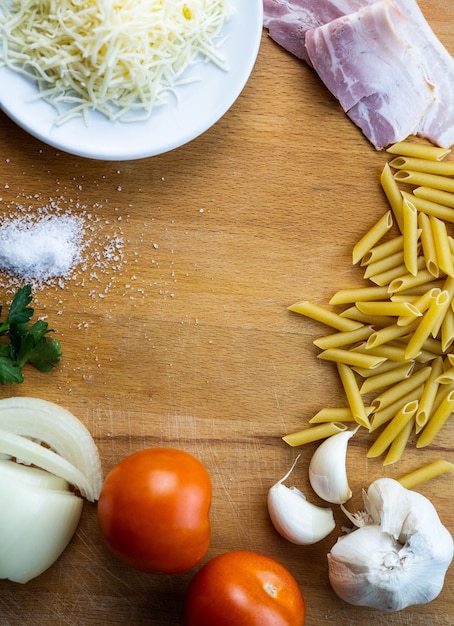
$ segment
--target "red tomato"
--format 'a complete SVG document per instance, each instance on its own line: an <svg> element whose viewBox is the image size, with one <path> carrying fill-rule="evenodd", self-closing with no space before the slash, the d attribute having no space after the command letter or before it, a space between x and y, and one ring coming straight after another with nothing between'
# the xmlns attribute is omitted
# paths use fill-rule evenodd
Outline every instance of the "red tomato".
<svg viewBox="0 0 454 626"><path fill-rule="evenodd" d="M188 570L197 564L207 552L210 542L211 532L209 515L212 491L209 473L198 460L184 451L167 448L154 448L137 452L118 463L106 477L101 492L98 504L98 519L101 531L109 547L116 556L133 567L151 573L176 573Z"/></svg>
<svg viewBox="0 0 454 626"><path fill-rule="evenodd" d="M218 556L209 561L195 574L188 587L185 598L185 626L303 626L305 622L305 603L297 582L286 568L272 558L250 551L233 551Z"/></svg>

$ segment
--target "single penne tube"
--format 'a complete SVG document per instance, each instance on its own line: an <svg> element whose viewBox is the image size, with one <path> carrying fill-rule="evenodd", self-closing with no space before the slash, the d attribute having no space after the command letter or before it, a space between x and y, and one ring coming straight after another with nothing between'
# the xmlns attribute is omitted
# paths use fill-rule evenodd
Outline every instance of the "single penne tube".
<svg viewBox="0 0 454 626"><path fill-rule="evenodd" d="M379 315L398 316L402 315L409 316L407 315L420 316L421 313L413 304L406 302L378 301L366 301L362 302L358 301L355 304L359 311L368 315Z"/></svg>
<svg viewBox="0 0 454 626"><path fill-rule="evenodd" d="M417 299L412 302L413 306L418 310L420 316L428 309L432 301L441 291L439 288L426 291L422 296L417 297ZM415 319L414 314L409 316L403 316L398 318L397 323L398 325L407 326L412 323Z"/></svg>
<svg viewBox="0 0 454 626"><path fill-rule="evenodd" d="M371 348L367 350L365 343L354 347L352 351L366 352L369 354L373 354L377 356L381 356L392 361L403 362L407 360L405 357L405 345L400 345L388 343Z"/></svg>
<svg viewBox="0 0 454 626"><path fill-rule="evenodd" d="M394 318L389 316L372 316L366 315L360 312L356 306L353 306L341 312L340 316L357 321L370 326L376 326L380 327L392 324L394 322Z"/></svg>
<svg viewBox="0 0 454 626"><path fill-rule="evenodd" d="M421 396L418 409L415 418L415 429L417 433L426 425L432 412L434 402L438 392L439 384L437 381L438 376L442 373L443 363L442 357L438 357L432 363L430 375L424 384L424 389Z"/></svg>
<svg viewBox="0 0 454 626"><path fill-rule="evenodd" d="M354 371L347 365L342 363L337 363L337 367L344 391L346 395L349 406L356 422L360 425L366 428L370 427L369 417L359 390Z"/></svg>
<svg viewBox="0 0 454 626"><path fill-rule="evenodd" d="M400 232L403 232L402 197L399 187L395 179L394 179L392 171L388 163L386 163L380 176L380 182L392 211Z"/></svg>
<svg viewBox="0 0 454 626"><path fill-rule="evenodd" d="M432 302L428 309L424 314L421 320L409 341L405 350L405 356L407 360L414 359L423 347L424 342L430 335L434 327L443 313L445 313L446 301L451 299L447 291L441 291L438 295Z"/></svg>
<svg viewBox="0 0 454 626"><path fill-rule="evenodd" d="M323 350L326 350L330 348L338 348L353 344L367 339L374 330L372 326L368 325L363 325L357 329L350 331L338 332L320 337L313 341L313 344Z"/></svg>
<svg viewBox="0 0 454 626"><path fill-rule="evenodd" d="M421 385L429 378L431 370L431 366L426 366L413 373L408 377L377 396L372 400L371 405L377 410L381 410Z"/></svg>
<svg viewBox="0 0 454 626"><path fill-rule="evenodd" d="M365 379L360 388L361 395L376 391L383 388L388 387L408 378L411 374L414 367L414 363L406 363L382 373L371 376Z"/></svg>
<svg viewBox="0 0 454 626"><path fill-rule="evenodd" d="M416 443L416 447L419 448L425 447L431 444L442 428L454 410L454 390L452 390L443 400L440 405L430 418L428 422L419 435Z"/></svg>
<svg viewBox="0 0 454 626"><path fill-rule="evenodd" d="M403 198L403 219L404 229L403 233L404 237L404 262L408 272L411 274L416 275L418 270L417 262L418 258L418 213L416 208L413 203L406 198Z"/></svg>
<svg viewBox="0 0 454 626"><path fill-rule="evenodd" d="M454 342L454 312L451 305L447 310L441 324L441 344L443 352L448 352Z"/></svg>
<svg viewBox="0 0 454 626"><path fill-rule="evenodd" d="M426 213L418 212L418 223L421 233L420 237L421 241L423 256L425 260L426 266L430 273L436 278L439 276L440 270L437 257L436 248L429 217Z"/></svg>
<svg viewBox="0 0 454 626"><path fill-rule="evenodd" d="M387 327L383 328L372 333L366 342L366 349L370 349L396 340L405 335L407 335L415 330L419 324L419 320L417 319L408 325L399 325L396 323Z"/></svg>
<svg viewBox="0 0 454 626"><path fill-rule="evenodd" d="M383 454L393 441L406 425L409 421L413 419L418 406L418 400L413 400L406 404L387 425L367 451L367 458L374 458Z"/></svg>
<svg viewBox="0 0 454 626"><path fill-rule="evenodd" d="M388 451L384 460L383 465L387 465L392 464L400 460L402 457L415 424L415 417L413 416L396 436L390 445Z"/></svg>
<svg viewBox="0 0 454 626"><path fill-rule="evenodd" d="M390 284L391 282L404 276L408 273L407 266L403 263L397 266L396 266L378 274L375 274L369 277L369 280L379 286L383 287ZM418 271L426 269L426 264L424 256L418 256L416 262L416 270Z"/></svg>
<svg viewBox="0 0 454 626"><path fill-rule="evenodd" d="M432 337L435 338L439 335L441 327L447 311L451 308L451 304L453 300L454 294L454 278L447 276L443 286L443 291L447 292L449 297L445 301L442 312L441 313L431 332Z"/></svg>
<svg viewBox="0 0 454 626"><path fill-rule="evenodd" d="M409 197L419 212L422 212L436 217L450 223L454 222L454 209L445 205L427 199L420 196L408 194L408 192L402 191L402 197Z"/></svg>
<svg viewBox="0 0 454 626"><path fill-rule="evenodd" d="M358 367L351 368L360 376L364 379L382 374L384 374L400 367L403 365L408 366L408 364L397 361L386 359L383 363L373 370L362 368L356 368ZM414 365L414 363L410 363L410 365Z"/></svg>
<svg viewBox="0 0 454 626"><path fill-rule="evenodd" d="M420 158L438 161L443 159L450 153L450 149L443 148L435 146L429 144L415 143L407 141L400 141L402 142L397 142L388 147L386 151L391 154Z"/></svg>
<svg viewBox="0 0 454 626"><path fill-rule="evenodd" d="M441 271L450 276L454 276L454 266L448 236L446 225L442 220L434 216L430 216L429 218L434 241L438 265Z"/></svg>
<svg viewBox="0 0 454 626"><path fill-rule="evenodd" d="M414 470L397 479L400 484L407 489L412 489L420 484L439 476L454 471L454 464L444 459L439 459L435 461Z"/></svg>
<svg viewBox="0 0 454 626"><path fill-rule="evenodd" d="M436 382L443 385L448 384L454 383L454 367L451 367L440 373L436 380Z"/></svg>
<svg viewBox="0 0 454 626"><path fill-rule="evenodd" d="M389 271L397 267L401 267L404 263L404 254L403 249L393 253L393 254L369 263L365 266L366 268L364 272L363 277L365 279L369 278L375 275L379 275Z"/></svg>
<svg viewBox="0 0 454 626"><path fill-rule="evenodd" d="M373 432L391 420L401 409L406 404L415 400L419 401L425 385L421 385L401 398L397 399L396 401L382 410L374 411L371 415L371 423L370 432Z"/></svg>
<svg viewBox="0 0 454 626"><path fill-rule="evenodd" d="M415 296L423 295L427 290L432 289L442 289L444 285L445 279L441 278L437 280L432 280L428 282L421 282L421 284L410 287L406 289L405 288L398 292L398 294L406 298L410 296L417 295ZM397 294L392 293L391 297L393 298Z"/></svg>
<svg viewBox="0 0 454 626"><path fill-rule="evenodd" d="M445 399L450 393L454 391L454 384L449 383L439 386L438 392L434 400L431 413L428 420L429 422L434 413L435 414Z"/></svg>
<svg viewBox="0 0 454 626"><path fill-rule="evenodd" d="M358 263L370 249L378 243L387 233L391 228L393 224L392 211L387 211L365 234L354 246L352 254L353 264Z"/></svg>
<svg viewBox="0 0 454 626"><path fill-rule="evenodd" d="M454 179L446 176L408 170L399 170L392 175L396 181L408 184L422 186L430 187L450 192L454 192Z"/></svg>
<svg viewBox="0 0 454 626"><path fill-rule="evenodd" d="M403 250L403 235L399 235L385 242L375 246L365 254L361 262L362 266L375 262L377 262Z"/></svg>
<svg viewBox="0 0 454 626"><path fill-rule="evenodd" d="M404 156L398 156L390 161L389 165L392 168L401 170L401 169L434 174L445 176L450 176L454 175L454 161L437 161L420 158Z"/></svg>
<svg viewBox="0 0 454 626"><path fill-rule="evenodd" d="M395 293L424 285L427 290L431 281L433 280L432 274L426 269L422 269L415 276L409 273L403 276L396 278L389 283L388 290L389 293Z"/></svg>
<svg viewBox="0 0 454 626"><path fill-rule="evenodd" d="M353 416L351 409L347 407L324 407L315 414L309 421L309 423L343 422L357 422ZM369 415L372 411L372 407L365 406L366 414Z"/></svg>
<svg viewBox="0 0 454 626"><path fill-rule="evenodd" d="M346 430L347 426L340 422L329 422L309 427L282 437L283 440L290 446L295 447L323 439L325 439L333 435Z"/></svg>
<svg viewBox="0 0 454 626"><path fill-rule="evenodd" d="M331 348L324 351L317 355L319 359L338 363L342 363L351 366L373 369L375 368L384 362L385 358L352 351L339 348Z"/></svg>
<svg viewBox="0 0 454 626"><path fill-rule="evenodd" d="M298 313L341 331L349 331L359 328L362 324L354 320L342 317L336 313L328 310L323 307L319 306L308 301L303 301L293 305L288 308L290 311Z"/></svg>
<svg viewBox="0 0 454 626"><path fill-rule="evenodd" d="M416 197L424 199L446 207L454 208L454 193L447 192L435 189L428 187L421 186L414 189L413 193Z"/></svg>
<svg viewBox="0 0 454 626"><path fill-rule="evenodd" d="M335 293L330 300L328 304L334 305L355 303L359 301L382 300L386 298L388 294L387 288L377 287L358 287L360 288L344 289L340 290Z"/></svg>

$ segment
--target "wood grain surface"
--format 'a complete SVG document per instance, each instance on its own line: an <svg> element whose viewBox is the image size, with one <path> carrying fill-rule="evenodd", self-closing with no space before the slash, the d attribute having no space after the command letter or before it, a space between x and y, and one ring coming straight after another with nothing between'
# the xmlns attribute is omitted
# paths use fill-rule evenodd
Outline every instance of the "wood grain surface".
<svg viewBox="0 0 454 626"><path fill-rule="evenodd" d="M317 359L318 349L311 343L327 329L286 309L303 298L325 306L337 288L364 285L361 270L351 264L353 243L388 209L378 176L389 155L375 151L348 119L311 70L277 46L265 34L253 74L237 102L214 127L189 144L162 156L130 162L102 162L73 157L38 142L0 113L0 213L11 213L19 204L37 209L52 200L84 217L92 239L88 261L72 281L35 291L35 312L56 329L65 351L60 365L49 375L26 369L24 384L0 388L0 396L35 396L63 404L85 423L97 441L105 473L125 456L149 446L171 446L190 451L206 465L213 480L212 541L207 558L232 549L252 549L268 554L283 563L297 578L307 602L307 625L361 626L365 624L444 626L454 623L454 576L450 568L442 594L432 603L389 615L348 605L335 596L329 585L326 555L347 520L335 506L337 529L325 540L309 548L293 546L274 532L266 511L268 488L286 473L298 451L283 443L281 436L306 426L310 417L323 406L347 405L334 367ZM123 566L106 550L98 530L95 505L85 504L80 526L68 549L51 569L24 586L0 580L0 626L181 625L182 598L193 571L177 576L148 576ZM396 477L439 457L454 461L452 421L430 447L416 451L413 441L400 462L383 468L382 459L365 459L370 437L364 430L351 440L346 466L353 494L349 509L361 508L361 489L380 476ZM438 36L453 54L454 5L451 0L423 0L420 4ZM452 475L444 475L418 488L434 502L445 525L453 533ZM322 504L310 489L306 472L315 444L305 447L292 479L311 501ZM117 259L106 259L105 247L114 247ZM7 303L9 290L2 289L2 303ZM101 251L98 263L92 254Z"/></svg>

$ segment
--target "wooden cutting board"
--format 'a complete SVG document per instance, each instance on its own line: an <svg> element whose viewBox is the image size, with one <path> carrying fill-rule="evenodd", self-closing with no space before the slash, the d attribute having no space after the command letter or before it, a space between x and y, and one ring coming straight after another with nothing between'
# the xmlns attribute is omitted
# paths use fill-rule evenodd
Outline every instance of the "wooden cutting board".
<svg viewBox="0 0 454 626"><path fill-rule="evenodd" d="M335 596L328 582L326 555L347 520L336 507L337 530L313 547L292 546L273 531L265 508L268 488L287 472L298 451L287 446L280 437L306 426L310 417L323 406L347 405L334 367L317 359L312 341L327 329L286 309L303 298L325 306L336 289L364 285L361 270L351 264L353 243L388 209L378 177L390 155L375 151L345 116L311 70L264 36L252 77L234 106L214 127L188 145L159 157L129 162L99 162L73 157L38 142L0 113L0 211L10 212L19 204L39 208L52 200L84 217L93 241L87 253L100 252L100 263L90 260L73 281L35 291L35 308L57 331L65 352L60 366L49 375L26 370L23 385L1 387L0 398L13 395L36 396L62 404L77 415L94 434L105 472L126 455L150 446L174 446L191 452L207 466L213 480L212 543L207 558L229 550L246 548L266 553L286 565L299 582L307 602L307 625L361 626L366 623L395 625L442 626L454 623L453 568L439 597L432 603L387 616L377 611L349 606ZM106 551L98 531L95 506L86 504L78 531L65 553L49 571L23 586L0 580L0 626L180 625L183 593L193 572L175 576L150 576L127 569ZM430 447L416 451L411 443L401 462L383 468L382 459L365 459L370 436L364 431L351 441L346 462L353 496L350 508L361 507L361 489L380 476L396 477L439 457L454 461L452 422ZM425 0L420 3L433 28L453 55L454 6L450 0ZM434 502L445 525L454 532L451 474L420 486L419 490ZM315 443L305 448L292 480L314 503L321 503L309 489L307 468Z"/></svg>

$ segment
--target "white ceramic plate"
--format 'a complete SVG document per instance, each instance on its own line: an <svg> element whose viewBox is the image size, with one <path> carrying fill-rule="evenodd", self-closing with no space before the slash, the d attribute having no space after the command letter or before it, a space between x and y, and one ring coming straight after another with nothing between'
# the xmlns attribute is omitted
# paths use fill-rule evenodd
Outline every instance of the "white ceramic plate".
<svg viewBox="0 0 454 626"><path fill-rule="evenodd" d="M229 68L227 72L210 63L201 62L189 67L185 76L194 76L201 80L177 88L178 100L170 96L167 104L155 108L147 121L134 123L112 122L100 114L90 113L88 123L80 118L73 119L60 126L54 124L57 114L55 108L41 100L31 100L38 93L37 84L6 68L0 68L0 108L22 128L45 143L69 153L88 158L104 160L126 160L144 158L164 153L183 145L205 132L225 114L243 90L255 63L261 40L263 15L262 0L230 0L235 12L225 25L221 36L226 38L222 45L221 51L226 58Z"/></svg>

